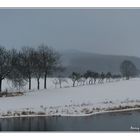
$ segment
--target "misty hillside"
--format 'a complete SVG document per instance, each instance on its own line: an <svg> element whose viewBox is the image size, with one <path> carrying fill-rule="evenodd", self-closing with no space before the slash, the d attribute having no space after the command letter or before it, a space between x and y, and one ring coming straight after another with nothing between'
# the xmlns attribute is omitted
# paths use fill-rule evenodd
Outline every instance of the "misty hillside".
<svg viewBox="0 0 140 140"><path fill-rule="evenodd" d="M136 65L139 70L140 68L140 58L138 57L127 56L115 55L107 55L91 53L76 51L66 51L61 53L62 55L62 61L63 65L67 68L65 73L66 75L70 75L70 73L74 71L82 73L86 71L86 70L90 70L100 72L107 72L109 71L115 73L119 73L120 69L120 65L122 61L126 60L130 60Z"/></svg>

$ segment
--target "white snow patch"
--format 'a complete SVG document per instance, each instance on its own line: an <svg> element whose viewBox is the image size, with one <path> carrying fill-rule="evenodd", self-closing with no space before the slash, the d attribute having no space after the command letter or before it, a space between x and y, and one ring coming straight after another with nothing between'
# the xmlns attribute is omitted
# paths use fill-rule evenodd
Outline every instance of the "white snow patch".
<svg viewBox="0 0 140 140"><path fill-rule="evenodd" d="M28 91L22 96L12 97L6 97L0 98L0 116L24 116L26 111L27 115L63 115L73 116L86 115L93 114L101 112L104 112L116 109L116 110L125 109L130 109L139 108L140 106L140 95L139 93L140 79L138 78L133 79L129 80L122 80L117 82L103 83L105 84L88 85L75 87L71 87L72 83L71 83L70 79L68 79L68 83L63 83L63 88L55 88L55 86L52 81L53 81L53 78L49 78L47 83L48 89L43 89L43 79L42 79L40 84L41 86L41 90L36 90L36 82L34 78L32 81L32 86L33 90L29 91L27 90L28 86L24 87L24 91ZM8 82L8 84L6 79L3 83L4 89L8 89L10 92L12 88L13 89L10 82Z"/></svg>

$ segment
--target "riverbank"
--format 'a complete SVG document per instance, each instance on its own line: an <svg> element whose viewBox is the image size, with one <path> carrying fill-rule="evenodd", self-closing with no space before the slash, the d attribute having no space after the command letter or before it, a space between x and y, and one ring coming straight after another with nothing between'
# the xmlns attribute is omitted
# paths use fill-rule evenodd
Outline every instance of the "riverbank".
<svg viewBox="0 0 140 140"><path fill-rule="evenodd" d="M133 107L131 108L123 109L115 110L111 110L103 111L95 112L88 114L60 114L62 115L58 114L50 115L49 114L39 115L34 114L32 115L26 115L12 116L0 116L0 119L15 118L21 118L26 117L24 118L29 117L81 117L92 116L101 114L110 113L114 113L125 112L130 111L128 112L133 111L140 110L140 107L136 108L138 107L134 108Z"/></svg>

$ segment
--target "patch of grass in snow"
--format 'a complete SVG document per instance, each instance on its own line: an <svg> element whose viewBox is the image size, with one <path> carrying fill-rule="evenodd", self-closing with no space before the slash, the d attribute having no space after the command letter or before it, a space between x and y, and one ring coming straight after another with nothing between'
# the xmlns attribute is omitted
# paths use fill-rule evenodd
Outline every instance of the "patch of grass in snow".
<svg viewBox="0 0 140 140"><path fill-rule="evenodd" d="M90 110L86 108L82 109L81 112L85 114L89 114L93 113L93 110Z"/></svg>
<svg viewBox="0 0 140 140"><path fill-rule="evenodd" d="M32 111L23 111L22 110L21 115L35 115L36 113Z"/></svg>
<svg viewBox="0 0 140 140"><path fill-rule="evenodd" d="M126 105L124 106L120 105L118 106L110 108L112 107L110 107L105 110L108 111L112 111L123 110L136 108L140 108L140 105L136 105L132 106Z"/></svg>
<svg viewBox="0 0 140 140"><path fill-rule="evenodd" d="M36 114L38 115L46 115L46 113L41 111Z"/></svg>
<svg viewBox="0 0 140 140"><path fill-rule="evenodd" d="M24 95L23 92L11 92L3 91L5 92L0 92L0 97L9 97L20 96Z"/></svg>
<svg viewBox="0 0 140 140"><path fill-rule="evenodd" d="M140 105L134 105L135 108L140 108Z"/></svg>
<svg viewBox="0 0 140 140"><path fill-rule="evenodd" d="M111 101L105 101L102 103L107 104L113 104L113 102Z"/></svg>

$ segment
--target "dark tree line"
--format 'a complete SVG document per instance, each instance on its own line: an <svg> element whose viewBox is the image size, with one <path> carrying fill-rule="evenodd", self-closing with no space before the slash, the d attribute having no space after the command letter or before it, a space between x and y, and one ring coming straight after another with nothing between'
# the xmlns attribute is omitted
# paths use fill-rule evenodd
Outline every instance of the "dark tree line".
<svg viewBox="0 0 140 140"><path fill-rule="evenodd" d="M98 83L103 83L104 79L106 79L106 82L110 82L112 80L110 79L115 79L119 80L120 78L125 77L127 81L128 80L129 80L130 77L134 77L138 76L140 72L139 71L136 67L134 63L128 60L124 60L120 65L120 73L122 74L112 74L111 72L103 73L105 72L100 73L91 71L89 70L87 71L83 74L81 74L77 72L73 72L70 76L71 79L73 83L73 88L75 85L75 83L81 81L80 79L84 78L86 80L82 80L83 82L83 86L84 84L84 82L87 81L88 78L88 84L95 84L97 81L98 78Z"/></svg>
<svg viewBox="0 0 140 140"><path fill-rule="evenodd" d="M106 79L106 82L110 82L112 78L113 79L118 79L118 81L121 77L121 75L119 74L111 74L111 72L105 73L101 72L103 73L94 72L89 70L87 71L83 74L81 74L77 72L73 72L70 76L71 79L73 83L73 88L75 85L77 81L77 83L79 82L83 82L83 86L85 83L86 82L88 82L89 85L94 84L96 84L97 83L97 79L98 79L98 83L102 83L104 82L104 79Z"/></svg>
<svg viewBox="0 0 140 140"><path fill-rule="evenodd" d="M59 53L54 50L46 45L40 45L40 46L35 49L36 48L28 47L24 47L18 51L15 49L8 50L4 47L0 46L0 93L2 89L2 80L6 78L10 79L15 86L21 86L28 82L29 84L29 90L31 90L32 85L32 78L36 78L37 82L37 87L39 90L40 86L40 78L44 78L44 89L48 88L47 87L47 85L46 80L48 76L61 68L60 60L60 56Z"/></svg>

